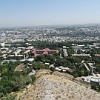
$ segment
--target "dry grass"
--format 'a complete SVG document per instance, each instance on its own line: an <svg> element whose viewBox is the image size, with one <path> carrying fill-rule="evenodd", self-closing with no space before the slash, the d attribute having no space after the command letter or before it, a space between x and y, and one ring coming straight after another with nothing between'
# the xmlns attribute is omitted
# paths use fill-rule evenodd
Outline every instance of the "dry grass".
<svg viewBox="0 0 100 100"><path fill-rule="evenodd" d="M25 91L18 93L18 97L17 100L100 100L100 93L98 93L90 89L83 85L77 84L77 83L73 81L68 78L68 79L65 77L59 76L62 74L58 75L57 74L59 73L56 73L56 75L44 75L45 71L46 73L46 74L50 71L45 70L41 70L37 73L43 73L39 75L39 77L36 81L34 85L33 87L33 85L29 85ZM43 76L40 77L40 75L41 75ZM70 77L71 79L71 76Z"/></svg>

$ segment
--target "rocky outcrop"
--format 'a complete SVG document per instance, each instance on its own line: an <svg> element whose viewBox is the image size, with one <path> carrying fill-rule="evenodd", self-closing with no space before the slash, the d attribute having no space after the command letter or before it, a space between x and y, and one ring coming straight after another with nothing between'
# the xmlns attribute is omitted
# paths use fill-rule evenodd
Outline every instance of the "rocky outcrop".
<svg viewBox="0 0 100 100"><path fill-rule="evenodd" d="M44 75L39 78L37 80L34 85L33 87L33 85L29 85L27 89L28 90L23 91L25 92L20 93L20 96L17 98L20 100L100 100L100 93L94 91L89 88L86 87L76 83L75 82L68 79L66 79L62 77L54 75Z"/></svg>

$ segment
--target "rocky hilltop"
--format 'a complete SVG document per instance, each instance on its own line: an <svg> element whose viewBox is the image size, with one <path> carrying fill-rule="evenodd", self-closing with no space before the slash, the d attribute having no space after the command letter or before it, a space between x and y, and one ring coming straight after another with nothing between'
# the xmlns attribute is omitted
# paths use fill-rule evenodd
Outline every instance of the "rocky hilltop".
<svg viewBox="0 0 100 100"><path fill-rule="evenodd" d="M18 96L17 95L17 100L100 100L100 93L98 93L83 85L77 83L69 79L55 75L54 74L52 75L44 75L38 78L35 83L34 85L29 85L26 90L22 92L17 94Z"/></svg>

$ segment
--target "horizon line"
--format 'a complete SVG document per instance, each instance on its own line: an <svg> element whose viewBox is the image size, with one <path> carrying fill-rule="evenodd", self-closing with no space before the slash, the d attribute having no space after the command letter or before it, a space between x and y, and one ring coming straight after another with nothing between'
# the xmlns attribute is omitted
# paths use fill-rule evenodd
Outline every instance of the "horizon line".
<svg viewBox="0 0 100 100"><path fill-rule="evenodd" d="M52 27L57 26L79 26L80 25L81 26L88 25L92 26L90 25L100 25L100 23L88 23L84 24L45 24L41 25L43 24L39 25L21 25L9 26L2 26L4 27L0 26L0 29L5 28L20 28L33 27L47 27L45 26L50 27L54 26Z"/></svg>

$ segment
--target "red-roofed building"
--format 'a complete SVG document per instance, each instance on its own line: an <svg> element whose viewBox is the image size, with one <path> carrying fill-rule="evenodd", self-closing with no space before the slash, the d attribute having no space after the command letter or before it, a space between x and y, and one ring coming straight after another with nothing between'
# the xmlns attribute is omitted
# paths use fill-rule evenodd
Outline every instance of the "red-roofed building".
<svg viewBox="0 0 100 100"><path fill-rule="evenodd" d="M35 56L42 54L48 54L46 55L51 54L58 53L60 51L58 50L52 50L48 48L46 48L42 50L34 50L32 51L32 55Z"/></svg>

